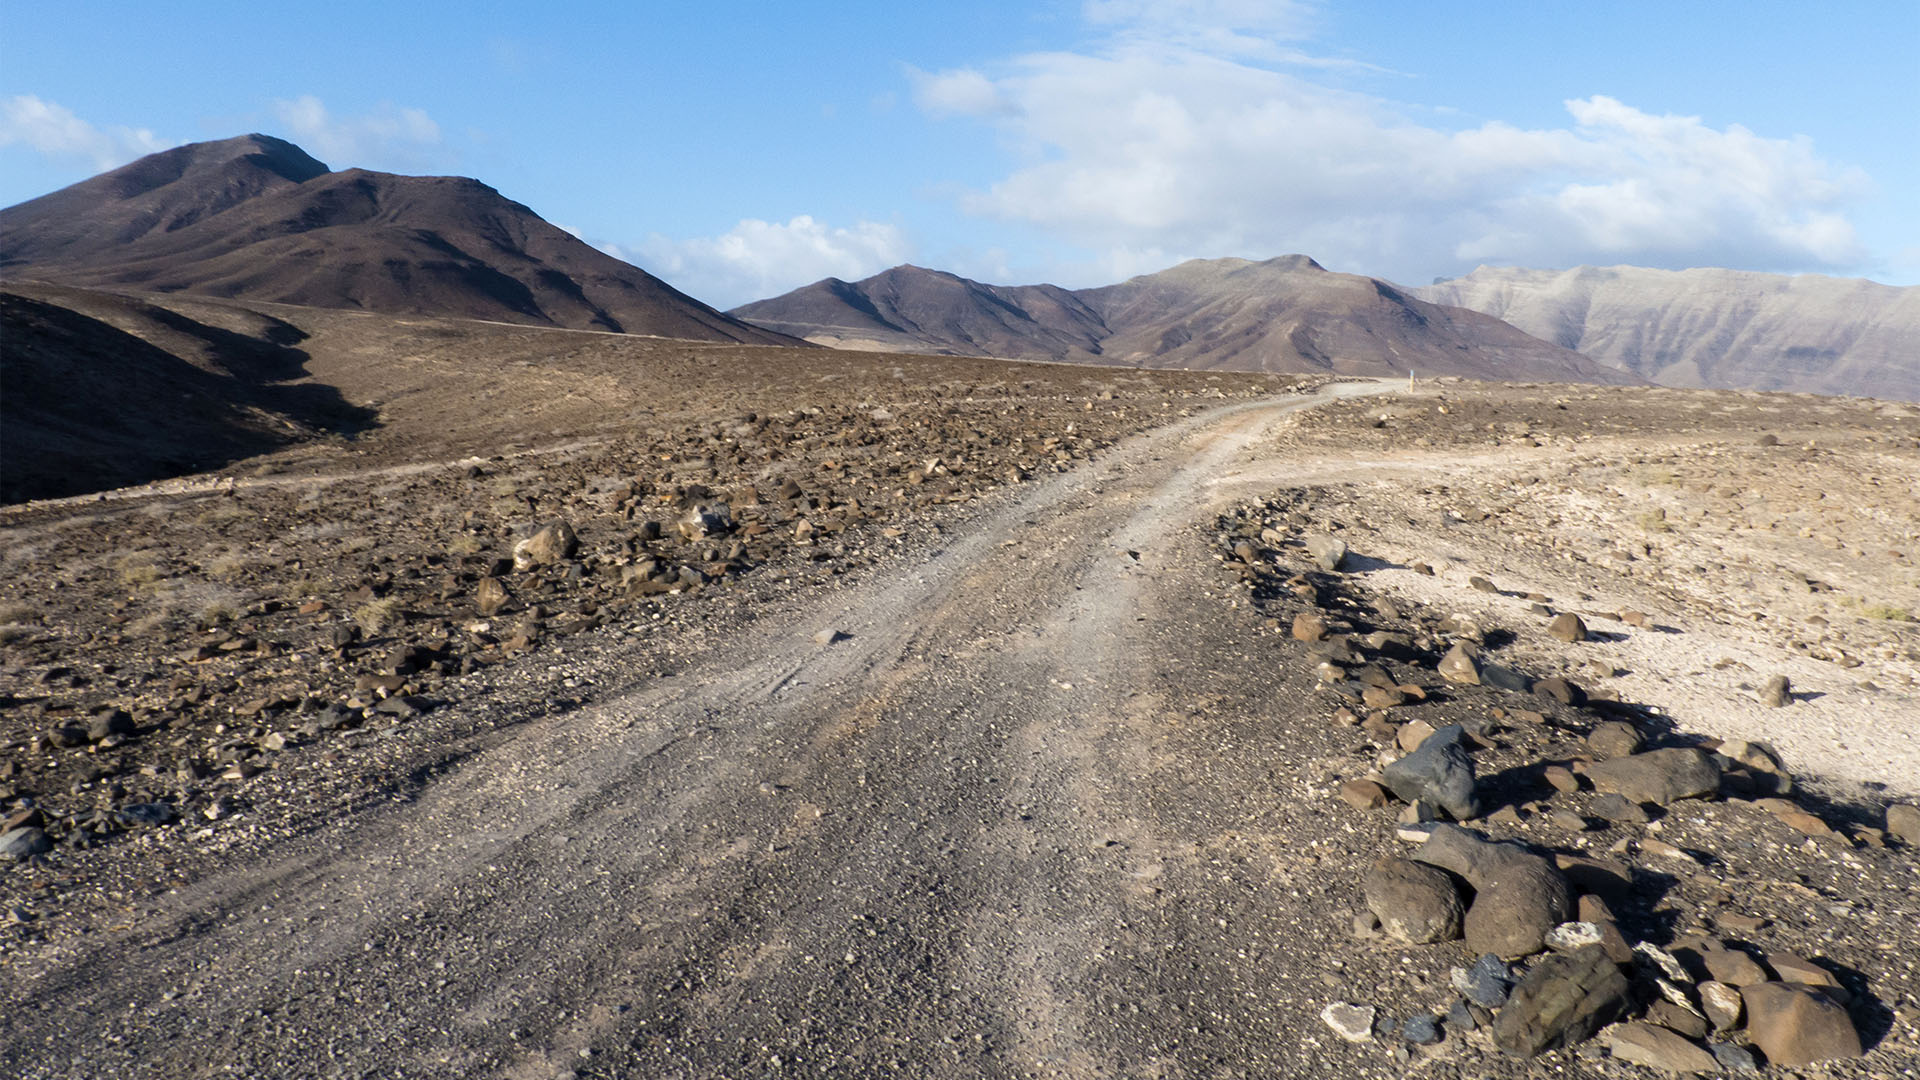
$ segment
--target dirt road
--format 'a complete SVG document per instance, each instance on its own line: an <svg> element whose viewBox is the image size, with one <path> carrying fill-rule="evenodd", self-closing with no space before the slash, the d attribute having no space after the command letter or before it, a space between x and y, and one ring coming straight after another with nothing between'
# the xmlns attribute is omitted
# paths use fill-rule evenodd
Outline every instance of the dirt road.
<svg viewBox="0 0 1920 1080"><path fill-rule="evenodd" d="M634 689L532 724L426 786L417 798L288 842L275 861L236 867L165 898L160 914L70 952L46 970L12 972L0 1072L26 1076L1093 1076L1310 1075L1347 1059L1313 1018L1335 978L1314 944L1345 926L1334 882L1312 872L1322 809L1294 796L1328 733L1288 722L1307 685L1264 659L1250 620L1229 619L1197 520L1243 491L1230 477L1248 447L1301 406L1377 388L1347 383L1294 403L1229 406L1153 433L1029 491L901 571L822 598L805 617L764 620L671 679L636 681L613 667L590 674Z"/></svg>

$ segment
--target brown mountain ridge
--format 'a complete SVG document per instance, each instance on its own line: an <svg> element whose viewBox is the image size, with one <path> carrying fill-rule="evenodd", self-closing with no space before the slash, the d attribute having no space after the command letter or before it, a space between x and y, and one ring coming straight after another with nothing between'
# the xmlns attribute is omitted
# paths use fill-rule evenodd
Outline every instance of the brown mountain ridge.
<svg viewBox="0 0 1920 1080"><path fill-rule="evenodd" d="M454 317L740 343L795 344L790 338L733 320L639 269L599 251L475 179L406 176L355 169L336 172L285 140L256 134L174 148L0 212L0 274L68 285L204 295L325 307Z"/></svg>
<svg viewBox="0 0 1920 1080"><path fill-rule="evenodd" d="M1634 383L1636 376L1530 335L1488 315L1423 301L1377 279L1328 271L1306 256L1294 255L1257 262L1241 259L1194 260L1112 286L1074 291L1050 285L997 286L907 265L852 284L833 278L731 310L730 314L773 330L832 346L1169 368L1388 376L1417 372L1499 379Z"/></svg>

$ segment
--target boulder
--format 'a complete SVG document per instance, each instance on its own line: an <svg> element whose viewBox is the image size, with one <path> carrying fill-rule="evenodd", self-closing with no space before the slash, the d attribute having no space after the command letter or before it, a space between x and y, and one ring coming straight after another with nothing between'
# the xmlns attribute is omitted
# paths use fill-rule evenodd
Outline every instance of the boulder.
<svg viewBox="0 0 1920 1080"><path fill-rule="evenodd" d="M1480 806L1475 790L1475 778L1472 760L1465 747L1466 731L1458 724L1440 728L1423 740L1418 749L1388 765L1384 772L1387 786L1403 800L1410 802L1425 798L1437 804L1456 820L1467 820L1479 815Z"/></svg>
<svg viewBox="0 0 1920 1080"><path fill-rule="evenodd" d="M1665 805L1682 798L1709 796L1718 792L1720 772L1707 753L1694 748L1666 748L1598 762L1589 767L1587 775L1596 790L1603 793L1616 793L1633 802Z"/></svg>
<svg viewBox="0 0 1920 1080"><path fill-rule="evenodd" d="M1628 1006L1631 989L1626 977L1598 946L1589 946L1573 953L1550 956L1535 966L1515 990L1496 1018L1492 1030L1493 1041L1505 1054L1528 1059L1547 1051L1577 1044L1620 1016Z"/></svg>
<svg viewBox="0 0 1920 1080"><path fill-rule="evenodd" d="M1476 891L1461 926L1468 946L1477 952L1506 957L1528 956L1543 949L1548 934L1573 915L1573 903L1565 881L1551 863L1512 844L1487 842L1469 830L1445 824L1438 825L1413 856L1416 860L1449 870L1465 879Z"/></svg>
<svg viewBox="0 0 1920 1080"><path fill-rule="evenodd" d="M1458 891L1448 874L1431 866L1401 858L1385 858L1376 862L1363 879L1363 890L1368 906L1389 936L1406 943L1421 944L1453 940L1460 937L1464 910Z"/></svg>
<svg viewBox="0 0 1920 1080"><path fill-rule="evenodd" d="M1770 981L1741 989L1741 995L1747 1015L1747 1031L1752 1043L1762 1051L1772 1065L1797 1066L1827 1060L1862 1056L1863 1051L1859 1036L1846 1010L1815 988Z"/></svg>

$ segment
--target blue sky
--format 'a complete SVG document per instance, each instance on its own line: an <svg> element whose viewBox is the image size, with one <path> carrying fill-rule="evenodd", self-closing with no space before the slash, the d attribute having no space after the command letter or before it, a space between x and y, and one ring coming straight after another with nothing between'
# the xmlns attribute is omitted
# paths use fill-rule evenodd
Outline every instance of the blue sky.
<svg viewBox="0 0 1920 1080"><path fill-rule="evenodd" d="M1851 274L1902 285L1920 282L1919 3L1330 4L1252 0L1083 0L914 6L894 2L545 5L339 2L330 5L5 3L0 14L0 206L28 199L165 145L262 131L295 140L331 166L469 174L709 302L725 307L829 276L856 278L906 260L1000 283L1103 284L1192 257L1310 254L1327 266L1417 284L1487 263L1553 267L1622 263Z"/></svg>

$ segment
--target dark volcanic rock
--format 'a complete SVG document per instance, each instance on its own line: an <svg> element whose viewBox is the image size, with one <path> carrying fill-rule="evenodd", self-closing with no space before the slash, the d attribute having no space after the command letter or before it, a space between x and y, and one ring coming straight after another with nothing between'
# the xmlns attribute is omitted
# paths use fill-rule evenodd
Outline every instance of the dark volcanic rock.
<svg viewBox="0 0 1920 1080"><path fill-rule="evenodd" d="M1573 915L1573 901L1564 879L1551 863L1512 844L1487 842L1467 829L1441 824L1415 852L1415 859L1457 873L1476 890L1462 925L1468 946L1477 952L1504 957L1526 956L1542 950L1548 933Z"/></svg>
<svg viewBox="0 0 1920 1080"><path fill-rule="evenodd" d="M1590 767L1587 775L1597 791L1617 793L1634 802L1664 805L1683 798L1710 796L1718 791L1720 771L1708 754L1693 748L1668 748L1636 754L1597 763Z"/></svg>
<svg viewBox="0 0 1920 1080"><path fill-rule="evenodd" d="M1409 802L1426 799L1441 807L1456 820L1468 820L1480 814L1480 804L1475 792L1475 778L1472 760L1464 745L1466 733L1461 725L1448 725L1428 736L1415 751L1389 765L1385 771L1386 784L1402 799Z"/></svg>
<svg viewBox="0 0 1920 1080"><path fill-rule="evenodd" d="M1549 957L1533 967L1495 1019L1492 1032L1494 1043L1507 1054L1529 1059L1543 1052L1573 1045L1586 1039L1626 1011L1631 986L1616 964L1609 960L1599 946L1589 946L1572 953Z"/></svg>
<svg viewBox="0 0 1920 1080"><path fill-rule="evenodd" d="M1363 889L1368 906L1389 936L1406 943L1421 944L1451 940L1460 936L1464 908L1452 879L1445 872L1431 866L1400 858L1389 858L1378 861L1363 878Z"/></svg>

